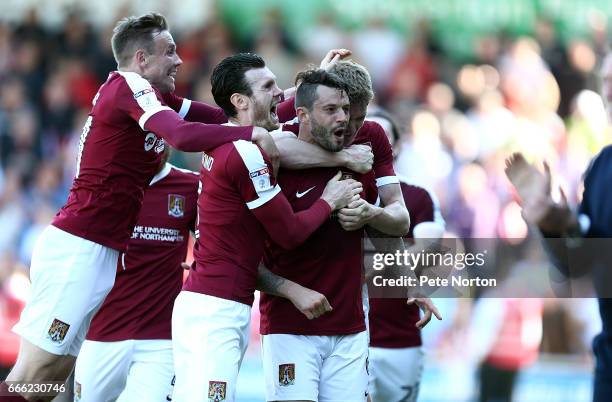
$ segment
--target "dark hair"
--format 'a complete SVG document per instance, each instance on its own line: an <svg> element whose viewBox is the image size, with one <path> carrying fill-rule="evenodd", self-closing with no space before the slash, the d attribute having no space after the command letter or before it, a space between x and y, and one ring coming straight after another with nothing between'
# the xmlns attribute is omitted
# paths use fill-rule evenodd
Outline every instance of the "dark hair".
<svg viewBox="0 0 612 402"><path fill-rule="evenodd" d="M321 85L346 91L346 86L342 80L337 76L322 69L311 69L298 73L295 80L297 88L295 96L295 108L304 107L310 110L312 108L314 101L318 99L317 92L318 85Z"/></svg>
<svg viewBox="0 0 612 402"><path fill-rule="evenodd" d="M236 93L252 96L252 92L249 84L246 79L245 74L248 70L265 67L265 61L260 56L250 53L240 53L235 55L227 57L214 67L211 77L212 93L216 103L224 112L227 117L235 117L237 112L230 99L233 94Z"/></svg>
<svg viewBox="0 0 612 402"><path fill-rule="evenodd" d="M113 48L113 55L119 67L129 63L129 60L138 49L144 49L150 53L155 53L153 38L153 34L168 30L168 23L163 15L156 13L150 13L136 17L127 17L119 21L113 30L113 36L111 39L111 44Z"/></svg>

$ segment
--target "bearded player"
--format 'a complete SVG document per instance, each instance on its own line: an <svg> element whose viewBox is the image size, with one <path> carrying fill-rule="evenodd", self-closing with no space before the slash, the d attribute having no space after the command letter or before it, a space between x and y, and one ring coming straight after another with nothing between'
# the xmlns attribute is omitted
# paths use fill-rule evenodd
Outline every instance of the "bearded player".
<svg viewBox="0 0 612 402"><path fill-rule="evenodd" d="M78 151L76 176L67 202L41 236L34 250L30 274L32 281L31 296L15 329L22 339L18 361L6 380L22 384L26 382L65 381L72 369L92 317L113 285L118 257L125 248L137 219L145 187L155 175L166 141L183 151L202 151L235 140L259 140L274 157L275 145L264 128L211 126L186 121L199 110L196 104L187 105L176 111L167 106L161 97L161 93L174 91L176 72L182 61L176 52L176 46L163 16L153 13L136 18L132 17L120 21L115 28L112 43L113 52L118 64L118 71L112 72L92 101L93 106L82 132ZM10 395L13 400L25 400L22 396L9 390L9 384L1 383L0 393ZM42 399L37 395L25 394L31 399Z"/></svg>
<svg viewBox="0 0 612 402"><path fill-rule="evenodd" d="M273 239L267 247L264 262L272 272L326 295L334 310L316 320L309 321L295 314L295 308L280 298L263 294L260 301L262 344L267 401L322 401L339 400L346 401L365 400L368 380L366 370L367 348L367 336L361 301L361 245L363 230L345 231L334 216L318 229L305 243L293 250L286 250ZM298 75L296 82L300 82L296 94L296 111L300 122L298 140L333 153L344 149L346 127L337 120L340 109L350 109L348 96L337 89L338 77L321 70L311 70ZM309 208L319 197L327 180L335 174L335 168L314 168L298 170L283 170L279 176L282 187L294 210L299 211ZM373 173L362 175L343 169L343 176L359 179L366 188L376 188L365 184L375 182ZM361 195L372 202L376 199L376 191Z"/></svg>
<svg viewBox="0 0 612 402"><path fill-rule="evenodd" d="M250 311L257 280L257 270L263 251L265 233L287 248L296 247L329 218L331 212L346 205L363 190L361 184L353 180L339 181L340 173L330 180L321 196L309 209L294 213L277 183L269 160L260 148L245 141L238 141L219 147L203 155L200 178L202 187L198 200L198 240L194 254L196 263L175 303L172 320L172 329L176 378L173 401L205 401L220 395L227 401L234 401L237 374L247 345ZM230 125L244 125L253 123L257 100L274 98L278 104L282 93L276 84L275 78L259 56L248 54L240 54L225 59L215 67L211 78L215 100L229 118ZM345 126L347 117L345 113L343 119Z"/></svg>

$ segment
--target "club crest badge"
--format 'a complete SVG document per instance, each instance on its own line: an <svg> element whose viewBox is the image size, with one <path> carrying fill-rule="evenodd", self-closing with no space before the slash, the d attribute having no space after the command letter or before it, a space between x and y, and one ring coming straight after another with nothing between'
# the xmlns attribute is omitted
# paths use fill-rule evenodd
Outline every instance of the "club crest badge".
<svg viewBox="0 0 612 402"><path fill-rule="evenodd" d="M223 402L226 398L226 393L227 383L219 381L209 381L208 398L208 402Z"/></svg>
<svg viewBox="0 0 612 402"><path fill-rule="evenodd" d="M279 365L279 386L287 386L295 384L295 364L291 363L292 364L283 364Z"/></svg>
<svg viewBox="0 0 612 402"><path fill-rule="evenodd" d="M185 206L185 197L180 195L174 194L168 194L168 214L173 217L180 218L184 216Z"/></svg>
<svg viewBox="0 0 612 402"><path fill-rule="evenodd" d="M351 172L342 171L341 177L340 180L354 179L355 178L353 173Z"/></svg>
<svg viewBox="0 0 612 402"><path fill-rule="evenodd" d="M48 331L48 338L55 343L59 343L63 342L70 327L70 325L56 318L53 321Z"/></svg>

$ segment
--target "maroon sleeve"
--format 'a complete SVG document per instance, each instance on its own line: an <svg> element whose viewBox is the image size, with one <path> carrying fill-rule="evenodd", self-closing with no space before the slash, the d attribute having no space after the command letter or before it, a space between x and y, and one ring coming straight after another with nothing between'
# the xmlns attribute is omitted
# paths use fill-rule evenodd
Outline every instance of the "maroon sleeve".
<svg viewBox="0 0 612 402"><path fill-rule="evenodd" d="M367 126L363 127L370 131L370 136L372 143L372 149L374 156L373 170L376 177L378 186L380 186L378 179L396 176L393 165L393 152L389 141L382 127L378 123L369 121L366 122Z"/></svg>
<svg viewBox="0 0 612 402"><path fill-rule="evenodd" d="M162 110L157 112L147 119L145 124L145 129L161 136L172 146L182 151L189 152L198 152L211 150L223 144L239 140L251 141L253 126L235 127L216 125L211 125L195 122L188 122L184 120L175 112L171 110Z"/></svg>
<svg viewBox="0 0 612 402"><path fill-rule="evenodd" d="M181 97L177 95L173 92L168 92L170 93L165 93L161 94L161 96L166 105L168 106L176 112L178 113L180 110L183 104L184 98Z"/></svg>
<svg viewBox="0 0 612 402"><path fill-rule="evenodd" d="M286 249L295 248L306 240L321 224L327 220L331 212L330 206L322 199L317 200L309 209L295 213L278 185L274 176L270 174L272 170L271 162L258 146L252 143L235 143L236 151L229 154L226 166L226 170L231 180L238 189L247 206L255 216L275 243Z"/></svg>
<svg viewBox="0 0 612 402"><path fill-rule="evenodd" d="M410 215L411 220L409 233L407 235L410 239L413 235L412 230L419 224L425 222L431 222L435 221L435 213L434 202L428 191L420 187L401 182L401 187L405 203Z"/></svg>
<svg viewBox="0 0 612 402"><path fill-rule="evenodd" d="M279 104L277 108L277 115L280 122L287 122L292 120L296 117L295 102L295 97L290 97L284 101Z"/></svg>
<svg viewBox="0 0 612 402"><path fill-rule="evenodd" d="M228 119L221 108L217 107L201 102L191 101L189 109L185 117L186 120L196 122L200 122L210 124L220 124L227 123Z"/></svg>
<svg viewBox="0 0 612 402"><path fill-rule="evenodd" d="M329 218L331 211L329 204L322 199L318 199L309 209L294 213L290 204L282 192L280 192L271 201L252 211L258 220L263 226L274 242L285 249L291 249L300 245L317 229Z"/></svg>
<svg viewBox="0 0 612 402"><path fill-rule="evenodd" d="M173 93L162 94L162 98L165 103L187 121L204 123L209 124L220 124L227 123L228 120L221 108L204 103L180 97Z"/></svg>

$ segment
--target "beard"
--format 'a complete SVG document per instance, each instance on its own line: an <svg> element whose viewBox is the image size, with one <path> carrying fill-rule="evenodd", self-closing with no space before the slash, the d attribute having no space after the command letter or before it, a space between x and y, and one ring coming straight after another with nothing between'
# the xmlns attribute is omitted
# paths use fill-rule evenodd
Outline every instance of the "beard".
<svg viewBox="0 0 612 402"><path fill-rule="evenodd" d="M327 150L331 152L337 152L341 151L344 147L343 140L337 142L336 137L332 132L332 130L324 126L320 125L313 119L311 122L311 134L314 139L318 145Z"/></svg>
<svg viewBox="0 0 612 402"><path fill-rule="evenodd" d="M270 106L259 105L255 102L255 106L253 118L253 125L262 127L269 131L275 130L279 128L279 123L272 118L270 114Z"/></svg>

